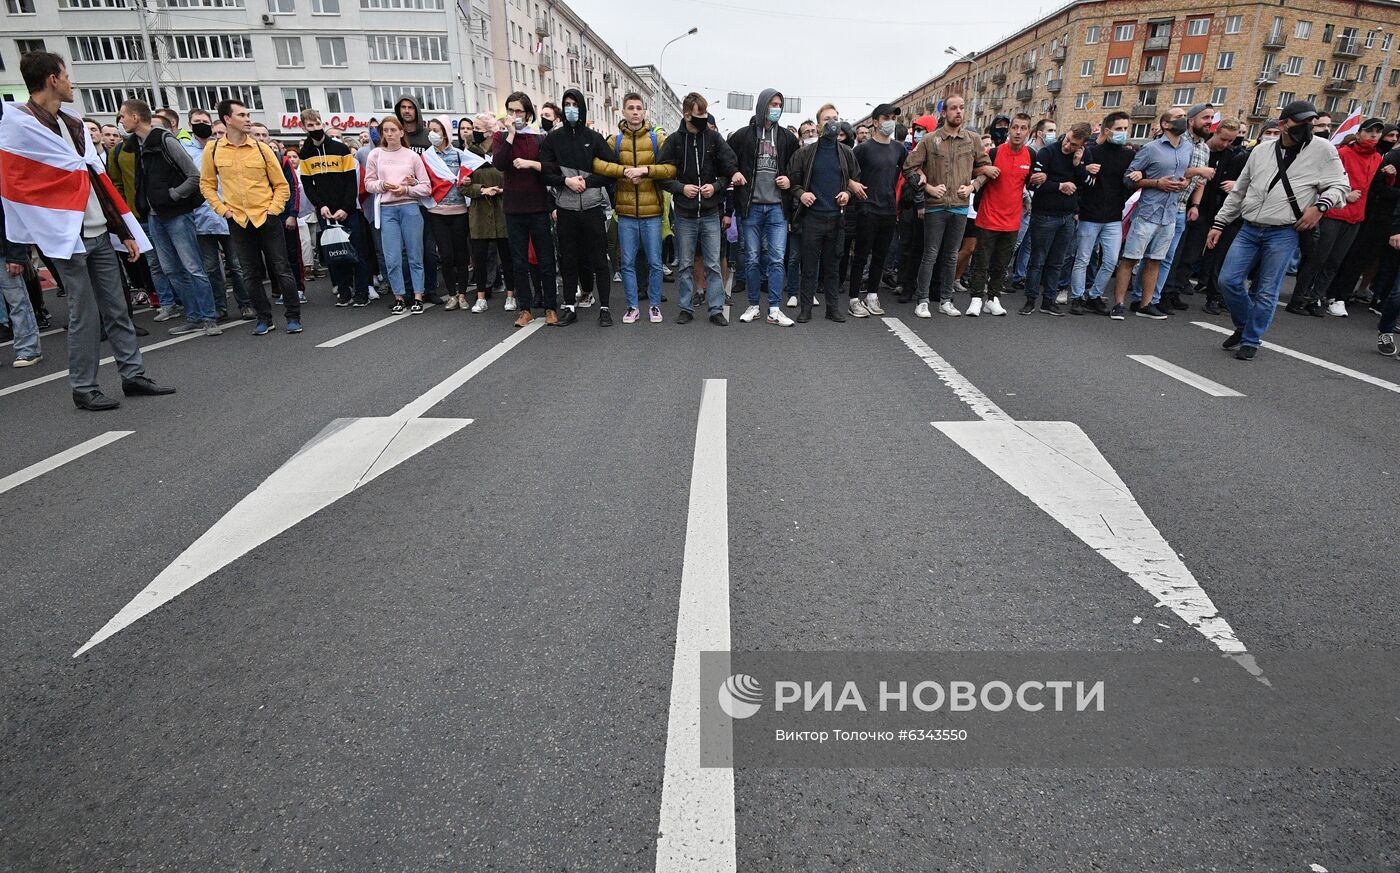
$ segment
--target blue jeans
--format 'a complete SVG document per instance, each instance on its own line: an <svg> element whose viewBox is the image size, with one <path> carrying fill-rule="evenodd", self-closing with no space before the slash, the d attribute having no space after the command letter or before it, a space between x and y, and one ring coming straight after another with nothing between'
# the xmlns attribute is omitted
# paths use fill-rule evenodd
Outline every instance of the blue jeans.
<svg viewBox="0 0 1400 873"><path fill-rule="evenodd" d="M1027 205L1023 210L1023 215L1017 241L1017 248L1013 262L1011 278L1012 283L1024 281L1028 270L1031 251L1031 243L1028 237L1031 217L1031 208Z"/></svg>
<svg viewBox="0 0 1400 873"><path fill-rule="evenodd" d="M1160 302L1163 289L1170 274L1176 251L1186 226L1186 213L1178 210L1176 218L1173 238L1166 257L1161 262L1152 299L1152 305ZM1141 301L1143 296L1141 286L1141 276L1142 262L1140 261L1135 268L1130 299L1134 301Z"/></svg>
<svg viewBox="0 0 1400 873"><path fill-rule="evenodd" d="M685 311L693 311L694 280L693 275L693 266L697 245L704 263L706 286L706 305L710 314L722 313L725 299L723 284L719 268L721 239L720 214L716 213L695 218L686 218L677 214L672 225L674 233L678 270L679 307Z"/></svg>
<svg viewBox="0 0 1400 873"><path fill-rule="evenodd" d="M1077 300L1085 299L1086 294L1090 300L1100 298L1116 267L1121 252L1122 238L1122 222L1097 223L1081 220L1079 224L1078 245L1070 280L1071 298ZM1101 264L1092 284L1086 288L1087 271L1095 247L1102 247Z"/></svg>
<svg viewBox="0 0 1400 873"><path fill-rule="evenodd" d="M209 279L204 269L203 254L200 246L193 215L187 214L164 217L154 214L149 217L150 237L162 269L183 306L186 320L191 323L216 319L215 302Z"/></svg>
<svg viewBox="0 0 1400 873"><path fill-rule="evenodd" d="M161 269L159 261L159 254L154 246L152 225L149 216L146 221L140 223L141 227L153 244L153 248L143 254L145 259L157 294L159 307L171 307L180 302L169 278Z"/></svg>
<svg viewBox="0 0 1400 873"><path fill-rule="evenodd" d="M1298 249L1298 232L1290 225L1275 227L1262 227L1246 223L1240 230L1225 258L1220 275L1221 291L1236 328L1242 332L1242 346L1258 347L1274 316L1281 286L1292 258ZM1258 276L1249 293L1245 292L1245 281L1257 265Z"/></svg>
<svg viewBox="0 0 1400 873"><path fill-rule="evenodd" d="M638 283L635 264L639 247L645 252L649 268L648 286L647 291L650 306L660 306L662 286L662 233L663 225L661 217L640 219L619 216L618 224L621 272L628 308L638 308L639 300Z"/></svg>
<svg viewBox="0 0 1400 873"><path fill-rule="evenodd" d="M1039 295L1047 301L1053 302L1057 296L1059 280L1065 261L1065 255L1075 232L1075 215L1071 213L1063 214L1033 214L1028 237L1031 252L1026 276L1025 293L1028 300L1035 301Z"/></svg>
<svg viewBox="0 0 1400 873"><path fill-rule="evenodd" d="M786 251L787 225L781 204L751 204L748 216L742 220L741 230L744 247L744 262L747 271L746 288L749 306L759 305L759 296L764 274L768 279L768 305L770 309L780 307L784 283L784 263Z"/></svg>
<svg viewBox="0 0 1400 873"><path fill-rule="evenodd" d="M421 298L424 288L423 243L424 225L419 205L415 202L380 206L380 228L383 245L383 257L389 283L394 294L401 297L405 294L404 263L406 259L413 288Z"/></svg>
<svg viewBox="0 0 1400 873"><path fill-rule="evenodd" d="M3 295L3 302L8 311L8 320L14 335L14 351L17 358L30 358L40 355L39 331L23 275L13 277L6 271L0 268L0 291Z"/></svg>

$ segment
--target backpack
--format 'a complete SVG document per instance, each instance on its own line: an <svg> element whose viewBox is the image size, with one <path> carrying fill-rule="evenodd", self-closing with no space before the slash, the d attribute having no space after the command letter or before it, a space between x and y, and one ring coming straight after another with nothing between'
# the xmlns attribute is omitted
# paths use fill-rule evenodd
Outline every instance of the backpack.
<svg viewBox="0 0 1400 873"><path fill-rule="evenodd" d="M658 138L655 130L650 130L649 133L652 146L654 159L659 157L659 153ZM620 131L615 138L615 143L614 150L621 158L621 146L625 135Z"/></svg>

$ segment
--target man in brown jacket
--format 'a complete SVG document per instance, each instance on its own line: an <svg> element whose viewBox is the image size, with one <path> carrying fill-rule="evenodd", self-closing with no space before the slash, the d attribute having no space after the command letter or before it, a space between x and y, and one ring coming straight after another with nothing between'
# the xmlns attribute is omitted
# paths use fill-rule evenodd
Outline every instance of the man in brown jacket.
<svg viewBox="0 0 1400 873"><path fill-rule="evenodd" d="M940 287L940 313L951 316L961 315L952 302L957 255L963 239L971 195L999 172L991 164L979 136L964 129L965 105L962 96L946 98L940 125L926 134L906 159L904 169L907 183L922 186L924 193L924 247L915 287L918 301L915 316L929 318L930 284L936 269ZM899 300L906 303L915 297L907 287Z"/></svg>
<svg viewBox="0 0 1400 873"><path fill-rule="evenodd" d="M615 209L618 221L620 268L629 309L623 319L625 324L635 323L640 315L635 263L639 246L646 252L649 268L648 291L651 323L663 321L661 312L663 201L662 191L655 181L675 178L676 166L656 162L664 140L664 133L652 130L646 119L645 102L638 93L629 93L624 97L623 116L619 132L607 142L618 155L619 164L595 158L593 168L595 173L617 179Z"/></svg>

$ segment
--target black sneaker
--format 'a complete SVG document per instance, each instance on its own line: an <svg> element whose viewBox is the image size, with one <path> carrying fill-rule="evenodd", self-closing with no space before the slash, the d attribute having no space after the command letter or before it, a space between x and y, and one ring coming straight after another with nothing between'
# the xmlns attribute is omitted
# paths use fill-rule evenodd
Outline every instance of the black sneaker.
<svg viewBox="0 0 1400 873"><path fill-rule="evenodd" d="M1235 357L1236 359L1248 361L1254 359L1258 351L1257 347L1241 346L1236 352Z"/></svg>
<svg viewBox="0 0 1400 873"><path fill-rule="evenodd" d="M1234 349L1239 346L1242 340L1242 330L1236 330L1222 342L1222 348L1226 350Z"/></svg>
<svg viewBox="0 0 1400 873"><path fill-rule="evenodd" d="M676 320L676 324L686 324L691 322L694 317L692 311L683 309L678 314Z"/></svg>
<svg viewBox="0 0 1400 873"><path fill-rule="evenodd" d="M599 309L598 320L598 325L601 327L613 326L613 321L608 307L603 307Z"/></svg>
<svg viewBox="0 0 1400 873"><path fill-rule="evenodd" d="M1291 301L1284 307L1284 311L1290 314L1299 315L1307 315L1307 311L1304 304L1300 301Z"/></svg>
<svg viewBox="0 0 1400 873"><path fill-rule="evenodd" d="M1109 316L1111 308L1102 297L1096 297L1089 300L1087 306L1093 313L1104 316Z"/></svg>
<svg viewBox="0 0 1400 873"><path fill-rule="evenodd" d="M1025 291L1025 280L1021 279L1012 282L1010 287L1015 290L1020 291Z"/></svg>
<svg viewBox="0 0 1400 873"><path fill-rule="evenodd" d="M1082 300L1076 298L1071 301L1069 311L1071 315L1085 315L1085 307Z"/></svg>
<svg viewBox="0 0 1400 873"><path fill-rule="evenodd" d="M1146 307L1139 306L1135 312L1136 316L1157 320L1164 320L1169 317L1154 305L1149 303Z"/></svg>
<svg viewBox="0 0 1400 873"><path fill-rule="evenodd" d="M1175 310L1182 311L1187 310L1190 306L1185 302L1183 301L1179 295L1173 294L1169 300L1170 307Z"/></svg>
<svg viewBox="0 0 1400 873"><path fill-rule="evenodd" d="M1116 304L1111 309L1108 316L1113 320L1125 320L1126 313L1124 304Z"/></svg>
<svg viewBox="0 0 1400 873"><path fill-rule="evenodd" d="M577 321L577 314L574 308L570 307L564 307L559 312L556 326L567 326Z"/></svg>
<svg viewBox="0 0 1400 873"><path fill-rule="evenodd" d="M728 320L722 312L712 313L709 319L711 323L717 326L728 326L729 322Z"/></svg>
<svg viewBox="0 0 1400 873"><path fill-rule="evenodd" d="M400 314L406 311L405 303L401 300L396 300L393 305L391 312L394 314Z"/></svg>
<svg viewBox="0 0 1400 873"><path fill-rule="evenodd" d="M1209 298L1203 307L1203 311L1212 315L1220 315L1223 311L1220 300L1213 298Z"/></svg>
<svg viewBox="0 0 1400 873"><path fill-rule="evenodd" d="M1042 301L1040 311L1044 314L1059 317L1063 317L1065 313L1059 306L1055 300L1051 298Z"/></svg>
<svg viewBox="0 0 1400 873"><path fill-rule="evenodd" d="M834 322L843 323L847 321L846 317L839 309L839 308L827 307L825 314L826 319Z"/></svg>
<svg viewBox="0 0 1400 873"><path fill-rule="evenodd" d="M1316 317L1323 317L1326 313L1326 306L1320 301L1313 301L1306 305L1306 311L1308 315Z"/></svg>
<svg viewBox="0 0 1400 873"><path fill-rule="evenodd" d="M410 314L421 314L424 310L424 306L423 301L415 299L413 303L410 305L409 310Z"/></svg>
<svg viewBox="0 0 1400 873"><path fill-rule="evenodd" d="M1033 314L1036 310L1036 304L1035 300L1028 300L1019 311L1019 315L1028 315Z"/></svg>
<svg viewBox="0 0 1400 873"><path fill-rule="evenodd" d="M1396 356L1396 346L1393 334L1389 333L1379 334L1377 345L1377 351L1384 356Z"/></svg>

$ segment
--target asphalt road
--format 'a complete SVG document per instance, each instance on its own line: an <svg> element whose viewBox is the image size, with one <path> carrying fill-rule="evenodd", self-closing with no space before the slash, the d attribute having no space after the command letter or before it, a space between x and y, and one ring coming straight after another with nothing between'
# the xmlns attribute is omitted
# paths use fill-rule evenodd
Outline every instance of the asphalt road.
<svg viewBox="0 0 1400 873"><path fill-rule="evenodd" d="M336 419L389 416L513 334L507 313L425 312L327 349L316 345L388 316L386 308L337 309L317 282L302 336L251 337L248 325L149 352L148 374L179 389L174 397L128 399L116 413L78 413L61 378L0 396L7 439L1 478L112 430L133 433L0 493L5 547L0 595L0 869L20 871L654 870L697 419L705 379L727 379L730 633L734 650L1201 650L1211 643L930 424L975 418L960 397L879 318L795 326L674 324L674 285L665 323L596 328L593 309L569 329L538 328L423 415L473 421L247 553L75 659L72 655L187 548ZM886 307L992 402L1018 421L1073 421L1089 436L1251 651L1400 646L1391 543L1400 520L1394 435L1400 363L1374 353L1374 318L1278 318L1267 340L1384 381L1381 386L1267 349L1247 364L1222 351L1199 308L1164 323L1091 317L913 318L911 306ZM1392 871L1400 868L1400 788L1396 771L1163 769L739 770L733 778L737 870L1033 871ZM44 364L0 373L0 392L66 367L63 333L44 337ZM1216 398L1127 357L1152 354L1244 395ZM101 382L120 395L111 364Z"/></svg>

